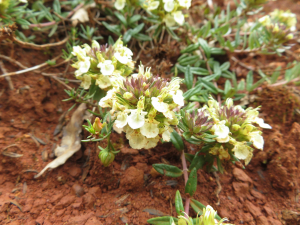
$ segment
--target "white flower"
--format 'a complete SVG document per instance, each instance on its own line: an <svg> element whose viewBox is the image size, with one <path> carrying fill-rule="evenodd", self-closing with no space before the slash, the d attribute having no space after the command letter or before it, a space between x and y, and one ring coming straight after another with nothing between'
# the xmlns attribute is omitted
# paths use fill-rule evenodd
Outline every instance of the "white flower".
<svg viewBox="0 0 300 225"><path fill-rule="evenodd" d="M269 15L268 15L261 17L258 21L265 26L269 25L271 23L271 19Z"/></svg>
<svg viewBox="0 0 300 225"><path fill-rule="evenodd" d="M88 71L90 67L90 58L88 57L84 57L82 61L78 61L76 64L77 69L78 68L75 72L75 76L79 76L87 72L88 72Z"/></svg>
<svg viewBox="0 0 300 225"><path fill-rule="evenodd" d="M93 40L92 43L92 48L95 48L100 49L100 44L95 40Z"/></svg>
<svg viewBox="0 0 300 225"><path fill-rule="evenodd" d="M154 108L158 111L163 113L168 111L168 104L160 101L159 98L155 97L152 97L151 100L151 102Z"/></svg>
<svg viewBox="0 0 300 225"><path fill-rule="evenodd" d="M116 3L115 1L114 5L117 10L121 10L125 7L126 1L127 0L116 0Z"/></svg>
<svg viewBox="0 0 300 225"><path fill-rule="evenodd" d="M150 121L147 119L146 118L145 123L140 129L141 134L148 138L154 138L159 134L159 130L158 126L159 122L155 120Z"/></svg>
<svg viewBox="0 0 300 225"><path fill-rule="evenodd" d="M102 64L101 62L96 66L99 68L100 68L101 73L106 76L108 75L112 75L114 71L115 67L114 69L114 65L113 65L111 60L105 60Z"/></svg>
<svg viewBox="0 0 300 225"><path fill-rule="evenodd" d="M127 120L128 124L132 129L136 129L140 128L144 125L145 121L145 116L147 113L148 112L140 111L137 109L130 109L131 113Z"/></svg>
<svg viewBox="0 0 300 225"><path fill-rule="evenodd" d="M187 10L191 5L191 0L179 0L179 5L186 8Z"/></svg>
<svg viewBox="0 0 300 225"><path fill-rule="evenodd" d="M117 49L117 50L114 55L116 58L120 63L125 64L130 63L128 62L132 61L132 57L133 53L132 52L129 48L125 47L124 47Z"/></svg>
<svg viewBox="0 0 300 225"><path fill-rule="evenodd" d="M82 80L81 85L83 88L87 90L87 88L88 90L91 84L91 76L87 75L84 75Z"/></svg>
<svg viewBox="0 0 300 225"><path fill-rule="evenodd" d="M241 160L245 160L248 156L249 154L249 150L245 144L240 142L237 142L232 150L234 151L234 155L239 159Z"/></svg>
<svg viewBox="0 0 300 225"><path fill-rule="evenodd" d="M115 124L117 128L123 128L126 124L127 126L127 121L128 117L127 113L125 113L121 112L117 117L117 118L114 123Z"/></svg>
<svg viewBox="0 0 300 225"><path fill-rule="evenodd" d="M166 125L164 132L162 133L162 137L164 141L169 142L171 138L171 134L173 131L173 129L171 127L167 126Z"/></svg>
<svg viewBox="0 0 300 225"><path fill-rule="evenodd" d="M112 89L111 89L107 92L105 97L101 98L100 103L99 101L99 106L103 108L112 107L112 99L114 95L116 90L114 88Z"/></svg>
<svg viewBox="0 0 300 225"><path fill-rule="evenodd" d="M250 140L257 149L263 150L264 142L264 140L260 133L260 131L253 131L255 132L250 132L249 134Z"/></svg>
<svg viewBox="0 0 300 225"><path fill-rule="evenodd" d="M175 5L173 0L166 0L168 1L163 1L165 2L164 7L165 11L170 12L174 9Z"/></svg>
<svg viewBox="0 0 300 225"><path fill-rule="evenodd" d="M110 87L112 84L108 76L105 76L101 74L102 75L99 75L96 81L96 85L97 85L102 89L104 89Z"/></svg>
<svg viewBox="0 0 300 225"><path fill-rule="evenodd" d="M166 26L171 27L175 25L176 23L173 16L171 14L167 14L164 19L164 21L166 24Z"/></svg>
<svg viewBox="0 0 300 225"><path fill-rule="evenodd" d="M269 124L264 123L264 120L262 118L256 117L254 121L254 123L258 124L261 128L269 129L273 129L272 128Z"/></svg>
<svg viewBox="0 0 300 225"><path fill-rule="evenodd" d="M77 58L82 58L86 57L86 51L79 46L73 46L73 50L72 53L73 55L79 57Z"/></svg>
<svg viewBox="0 0 300 225"><path fill-rule="evenodd" d="M139 130L132 130L131 128L127 127L126 132L126 137L129 141L130 146L135 149L139 149L144 148L147 142L147 138L141 134Z"/></svg>
<svg viewBox="0 0 300 225"><path fill-rule="evenodd" d="M157 136L154 138L148 138L146 139L146 143L144 147L146 149L148 149L156 147L158 142L160 139L160 138L161 137Z"/></svg>
<svg viewBox="0 0 300 225"><path fill-rule="evenodd" d="M27 3L27 0L19 0L19 2L23 3ZM0 3L1 3L1 2L0 1Z"/></svg>
<svg viewBox="0 0 300 225"><path fill-rule="evenodd" d="M160 1L152 1L148 4L147 9L149 11L151 11L157 9L160 3L158 2Z"/></svg>
<svg viewBox="0 0 300 225"><path fill-rule="evenodd" d="M233 106L233 100L231 98L227 98L225 104L227 107L227 108L231 108L229 107Z"/></svg>
<svg viewBox="0 0 300 225"><path fill-rule="evenodd" d="M211 129L211 130L215 133L213 134L219 136L215 139L220 143L225 143L229 141L229 131L230 131L228 127L225 125L226 121L224 120L221 121L214 125Z"/></svg>
<svg viewBox="0 0 300 225"><path fill-rule="evenodd" d="M183 11L177 11L173 13L174 19L179 25L183 25L184 21L185 21L184 16L182 12Z"/></svg>
<svg viewBox="0 0 300 225"><path fill-rule="evenodd" d="M177 90L176 94L171 94L173 95L172 98L173 96L173 101L180 106L184 106L184 101L183 92L181 90Z"/></svg>

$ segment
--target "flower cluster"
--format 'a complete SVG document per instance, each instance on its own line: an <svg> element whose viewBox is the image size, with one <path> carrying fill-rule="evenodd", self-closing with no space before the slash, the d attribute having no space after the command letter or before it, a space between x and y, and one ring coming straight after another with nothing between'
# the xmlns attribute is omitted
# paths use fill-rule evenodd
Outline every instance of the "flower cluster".
<svg viewBox="0 0 300 225"><path fill-rule="evenodd" d="M231 225L233 224L225 223L223 222L227 220L227 218L224 218L219 221L215 219L216 214L217 214L215 210L209 205L207 205L207 207L203 209L203 213L201 216L196 218L195 223L194 223L192 218L191 217L187 218L184 216L178 216L179 219L178 222L179 225L183 224L186 225L208 225ZM175 223L176 222L172 221L171 225L175 225Z"/></svg>
<svg viewBox="0 0 300 225"><path fill-rule="evenodd" d="M265 123L262 119L258 117L258 108L254 109L250 107L245 110L239 105L235 106L233 104L233 100L229 98L226 101L224 106L221 106L217 101L210 97L208 104L198 110L213 121L213 125L210 129L210 132L217 137L215 137L216 143L209 151L212 155L217 155L220 159L231 160L230 153L234 152L234 156L241 160L245 160L246 165L249 163L253 155L253 150L251 144L258 149L263 150L264 142L261 131L253 124L257 124L261 128L271 129L271 126Z"/></svg>
<svg viewBox="0 0 300 225"><path fill-rule="evenodd" d="M81 85L84 89L89 89L90 85L94 83L102 89L109 89L113 84L116 80L123 80L127 76L132 73L134 67L134 63L132 59L133 54L131 50L123 45L123 42L119 39L113 46L103 45L101 47L97 41L93 40L91 48L88 44L84 44L82 47L78 46L74 46L72 54L77 57L77 61L71 66L76 68L75 74L77 79L82 80Z"/></svg>
<svg viewBox="0 0 300 225"><path fill-rule="evenodd" d="M190 8L191 4L191 0L146 0L143 5L143 8L152 14L159 16L166 24L166 26L171 27L176 25L176 23L182 26L185 20L184 15L182 12L183 9L187 9Z"/></svg>
<svg viewBox="0 0 300 225"><path fill-rule="evenodd" d="M119 81L119 85L108 91L106 96L100 100L99 105L104 108L108 107L112 108L111 113L115 119L114 126L115 130L120 129L126 133L126 137L129 141L129 143L132 148L139 149L143 148L147 149L155 147L161 138L165 141L170 141L170 137L172 130L171 125L178 125L178 120L173 110L184 105L184 101L181 89L179 91L181 79L176 78L169 82L161 78L152 76L148 67L145 72L143 65L140 65L138 74L133 74L132 77L128 78L124 81Z"/></svg>
<svg viewBox="0 0 300 225"><path fill-rule="evenodd" d="M277 10L276 10L265 16L259 19L259 23L260 23L266 28L267 32L271 34L272 35L272 39L280 41L289 40L293 38L293 34L289 32L293 32L296 30L296 26L297 22L296 15L289 11Z"/></svg>

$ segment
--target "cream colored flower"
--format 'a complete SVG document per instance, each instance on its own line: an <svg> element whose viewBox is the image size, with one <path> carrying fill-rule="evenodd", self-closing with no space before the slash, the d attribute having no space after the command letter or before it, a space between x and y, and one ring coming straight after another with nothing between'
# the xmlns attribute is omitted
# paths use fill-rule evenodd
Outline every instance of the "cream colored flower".
<svg viewBox="0 0 300 225"><path fill-rule="evenodd" d="M81 85L83 88L87 90L87 88L88 90L91 84L91 77L88 75L84 75L82 80Z"/></svg>
<svg viewBox="0 0 300 225"><path fill-rule="evenodd" d="M273 129L272 128L269 124L264 123L264 120L262 118L256 117L254 121L254 123L258 124L261 128L269 129Z"/></svg>
<svg viewBox="0 0 300 225"><path fill-rule="evenodd" d="M119 112L121 113L117 116L117 118L114 123L115 123L116 127L119 128L123 128L126 124L127 126L127 121L128 117L127 113L123 112Z"/></svg>
<svg viewBox="0 0 300 225"><path fill-rule="evenodd" d="M157 9L160 3L159 1L152 1L148 4L147 9L149 11L151 11Z"/></svg>
<svg viewBox="0 0 300 225"><path fill-rule="evenodd" d="M186 9L190 8L191 4L191 0L178 0L180 6L187 8Z"/></svg>
<svg viewBox="0 0 300 225"><path fill-rule="evenodd" d="M220 143L225 143L229 141L229 131L230 131L228 127L225 125L226 121L224 120L222 121L221 121L214 125L211 129L211 130L215 133L213 134L219 136L215 139Z"/></svg>
<svg viewBox="0 0 300 225"><path fill-rule="evenodd" d="M173 0L165 0L164 3L164 7L165 11L170 12L174 9L175 5Z"/></svg>
<svg viewBox="0 0 300 225"><path fill-rule="evenodd" d="M167 27L173 27L176 23L175 19L174 18L171 14L167 14L164 19L164 23L165 22Z"/></svg>
<svg viewBox="0 0 300 225"><path fill-rule="evenodd" d="M112 84L108 76L105 76L101 74L102 75L99 75L96 81L96 85L97 85L102 89L104 89L110 87Z"/></svg>
<svg viewBox="0 0 300 225"><path fill-rule="evenodd" d="M127 0L116 0L116 3L115 1L114 5L117 10L121 10L125 7L126 1Z"/></svg>
<svg viewBox="0 0 300 225"><path fill-rule="evenodd" d="M160 139L160 138L161 137L157 136L154 138L147 138L146 143L144 147L146 149L148 149L156 147L158 142Z"/></svg>
<svg viewBox="0 0 300 225"><path fill-rule="evenodd" d="M114 65L113 65L111 60L105 60L102 64L101 62L96 66L99 68L100 68L101 73L106 76L108 75L112 75L114 71L115 67L114 69Z"/></svg>
<svg viewBox="0 0 300 225"><path fill-rule="evenodd" d="M184 107L184 101L183 92L181 90L177 90L176 94L171 93L173 98L174 103L175 103L182 107L183 105Z"/></svg>
<svg viewBox="0 0 300 225"><path fill-rule="evenodd" d="M140 133L139 129L133 130L131 128L131 130L127 128L126 131L126 137L129 141L130 146L135 149L140 149L144 148L147 143L147 138Z"/></svg>
<svg viewBox="0 0 300 225"><path fill-rule="evenodd" d="M140 128L144 125L145 121L145 115L148 113L137 109L131 109L130 111L131 113L127 120L128 124L132 129L136 129Z"/></svg>
<svg viewBox="0 0 300 225"><path fill-rule="evenodd" d="M91 63L90 62L90 58L88 57L83 57L83 60L82 61L78 61L76 64L77 70L75 71L75 75L76 77L81 75L87 72L88 72Z"/></svg>
<svg viewBox="0 0 300 225"><path fill-rule="evenodd" d="M133 54L132 52L129 48L125 47L120 47L122 48L117 48L115 53L114 54L114 55L119 62L126 65L128 63L133 60L132 59Z"/></svg>
<svg viewBox="0 0 300 225"><path fill-rule="evenodd" d="M184 17L183 13L181 12L183 11L177 11L171 14L174 16L174 20L180 25L183 25L185 20Z"/></svg>
<svg viewBox="0 0 300 225"><path fill-rule="evenodd" d="M159 134L159 130L158 126L159 122L155 120L148 121L150 120L146 118L145 123L140 129L141 134L148 138L154 138Z"/></svg>
<svg viewBox="0 0 300 225"><path fill-rule="evenodd" d="M234 151L234 154L238 159L243 160L244 160L249 156L249 152L250 152L248 147L250 147L245 144L246 143L238 142L237 142L232 150Z"/></svg>
<svg viewBox="0 0 300 225"><path fill-rule="evenodd" d="M256 131L249 133L250 140L257 149L263 150L264 142L264 140L262 136L261 135L260 131Z"/></svg>
<svg viewBox="0 0 300 225"><path fill-rule="evenodd" d="M167 126L165 126L164 131L162 134L162 137L164 141L169 142L171 138L171 134L173 131L173 129L171 127Z"/></svg>
<svg viewBox="0 0 300 225"><path fill-rule="evenodd" d="M152 97L151 100L151 102L153 106L158 112L162 112L163 113L168 111L168 107L169 107L167 103L162 102L158 97Z"/></svg>

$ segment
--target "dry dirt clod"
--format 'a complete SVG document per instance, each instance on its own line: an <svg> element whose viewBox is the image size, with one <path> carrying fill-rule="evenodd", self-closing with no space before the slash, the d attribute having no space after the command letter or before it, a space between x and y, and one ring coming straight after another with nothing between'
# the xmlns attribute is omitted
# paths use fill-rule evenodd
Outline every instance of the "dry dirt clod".
<svg viewBox="0 0 300 225"><path fill-rule="evenodd" d="M47 150L43 150L45 151L42 151L42 160L45 162L49 161L48 160L48 154Z"/></svg>
<svg viewBox="0 0 300 225"><path fill-rule="evenodd" d="M84 195L84 189L79 184L75 184L72 186L72 190L73 190L75 195L78 197L80 197Z"/></svg>

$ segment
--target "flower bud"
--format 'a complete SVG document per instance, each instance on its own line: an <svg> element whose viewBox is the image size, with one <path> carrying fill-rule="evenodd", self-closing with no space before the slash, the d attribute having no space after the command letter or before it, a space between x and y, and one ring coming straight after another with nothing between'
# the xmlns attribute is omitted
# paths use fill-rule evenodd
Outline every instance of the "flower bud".
<svg viewBox="0 0 300 225"><path fill-rule="evenodd" d="M111 152L106 149L102 149L99 154L99 157L104 167L108 167L114 160L115 156L114 153Z"/></svg>
<svg viewBox="0 0 300 225"><path fill-rule="evenodd" d="M237 124L233 124L232 127L232 131L234 132L238 131L241 127Z"/></svg>
<svg viewBox="0 0 300 225"><path fill-rule="evenodd" d="M275 24L275 25L273 29L273 33L277 33L279 30L279 28L278 24Z"/></svg>
<svg viewBox="0 0 300 225"><path fill-rule="evenodd" d="M233 100L231 98L227 98L225 104L229 109L233 104Z"/></svg>
<svg viewBox="0 0 300 225"><path fill-rule="evenodd" d="M133 94L129 92L125 92L123 95L123 96L126 100L130 100L133 96Z"/></svg>
<svg viewBox="0 0 300 225"><path fill-rule="evenodd" d="M290 40L294 38L293 34L288 34L286 37L286 39Z"/></svg>
<svg viewBox="0 0 300 225"><path fill-rule="evenodd" d="M94 123L93 122L93 127L96 133L98 133L102 130L103 126L103 125L98 117L96 117Z"/></svg>

